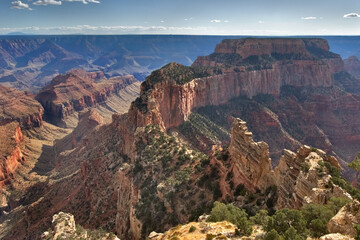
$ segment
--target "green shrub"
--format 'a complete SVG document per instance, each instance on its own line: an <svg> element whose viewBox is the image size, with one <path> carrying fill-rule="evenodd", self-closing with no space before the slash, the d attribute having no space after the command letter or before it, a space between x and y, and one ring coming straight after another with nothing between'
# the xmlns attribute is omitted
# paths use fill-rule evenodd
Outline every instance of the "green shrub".
<svg viewBox="0 0 360 240"><path fill-rule="evenodd" d="M266 223L265 226L265 230L269 232L274 229L278 234L282 235L291 227L295 228L296 232L302 235L302 238L305 238L306 234L306 221L300 211L297 210L284 208L284 209L279 210L272 216L267 217Z"/></svg>
<svg viewBox="0 0 360 240"><path fill-rule="evenodd" d="M228 204L226 205L222 203L218 202L214 202L214 206L208 219L209 222L213 222L228 221L236 225L242 235L247 235L251 234L252 231L251 222L248 220L246 212L243 209L237 208L232 204Z"/></svg>
<svg viewBox="0 0 360 240"><path fill-rule="evenodd" d="M359 224L355 224L354 227L356 232L355 239L356 240L360 240L360 225Z"/></svg>
<svg viewBox="0 0 360 240"><path fill-rule="evenodd" d="M266 222L266 219L268 215L268 212L269 211L261 209L263 210L258 211L255 216L251 217L250 216L250 220L253 221L251 222L258 225L265 226Z"/></svg>
<svg viewBox="0 0 360 240"><path fill-rule="evenodd" d="M195 231L196 229L196 227L195 226L191 226L189 229L189 233L191 233Z"/></svg>
<svg viewBox="0 0 360 240"><path fill-rule="evenodd" d="M280 235L278 233L275 229L273 229L267 233L265 237L265 240L284 240L284 238Z"/></svg>
<svg viewBox="0 0 360 240"><path fill-rule="evenodd" d="M301 237L297 232L294 227L290 226L290 228L288 228L284 234L284 239L287 240L301 240Z"/></svg>
<svg viewBox="0 0 360 240"><path fill-rule="evenodd" d="M237 185L237 186L234 192L234 196L245 196L246 192L247 192L245 187L244 184L241 184Z"/></svg>

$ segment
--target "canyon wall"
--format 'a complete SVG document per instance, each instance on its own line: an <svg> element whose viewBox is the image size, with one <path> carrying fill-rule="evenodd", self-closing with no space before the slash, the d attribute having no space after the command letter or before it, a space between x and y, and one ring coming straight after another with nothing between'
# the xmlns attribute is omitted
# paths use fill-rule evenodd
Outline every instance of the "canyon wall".
<svg viewBox="0 0 360 240"><path fill-rule="evenodd" d="M299 58L305 58L298 60L273 60L270 68L255 70L248 70L240 65L237 71L234 66L224 67L223 63L219 63L221 74L214 74L211 76L192 79L184 84L178 84L170 76L166 76L166 72L175 72L179 68L183 68L183 66L173 63L168 65L149 76L143 85L141 95L146 95L146 99L140 99L144 105L147 105L147 112L159 111L162 119L158 120L163 128L167 129L178 126L184 122L195 108L211 105L218 105L223 104L236 97L242 96L250 98L260 94L267 94L279 96L281 87L287 85L298 87L304 86L315 87L331 87L334 83L333 74L334 70L330 65L326 63L327 58L319 59L306 50L304 40L294 39L281 40L278 44L278 40L251 39L242 41L260 42L261 48L259 54L258 50L248 52L248 48L252 49L255 47L251 44L244 49L236 50L236 54L244 54L239 57L244 58L249 55L260 54L263 50L262 42L276 42L275 47L268 49L269 53L287 54L294 44L302 47L295 48L293 54L301 54ZM200 57L193 63L193 68L200 67L211 67L214 65L206 61L212 57ZM325 51L327 45L326 41L321 41L316 39L311 43L321 50ZM233 40L226 41L217 46L217 51L224 52L229 47L227 43L230 42L236 44L237 41ZM341 58L334 53L331 57L331 61L341 63ZM165 81L158 82L159 74ZM178 78L182 78L180 72Z"/></svg>
<svg viewBox="0 0 360 240"><path fill-rule="evenodd" d="M118 77L107 79L105 78L102 72L97 72L89 73L82 70L72 70L66 74L57 76L48 86L44 87L36 97L37 100L42 104L49 119L50 120L56 123L62 121L75 112L80 111L88 107L93 107L98 104L104 103L110 96L117 94L120 90L133 83L138 82L131 76Z"/></svg>
<svg viewBox="0 0 360 240"><path fill-rule="evenodd" d="M4 125L11 122L15 121L19 122L19 123L22 128L29 129L35 127L41 127L43 123L42 116L44 111L41 105L35 100L31 94L24 92L20 91L0 85L0 105L2 106L2 110L0 112L0 125Z"/></svg>

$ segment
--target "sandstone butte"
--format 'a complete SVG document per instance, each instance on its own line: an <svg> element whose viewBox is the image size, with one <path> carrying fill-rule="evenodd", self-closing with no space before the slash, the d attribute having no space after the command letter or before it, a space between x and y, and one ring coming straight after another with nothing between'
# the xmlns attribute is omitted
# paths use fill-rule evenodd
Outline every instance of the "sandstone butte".
<svg viewBox="0 0 360 240"><path fill-rule="evenodd" d="M242 183L250 192L263 191L273 184L277 186L278 199L274 199L276 208L289 207L297 208L309 202L322 203L332 196L352 197L337 185L332 189L328 187L331 176L326 169L320 175L316 172L320 162L326 162L337 168L341 168L336 158L321 150L312 151L310 147L299 143L297 151L285 150L277 167L272 167L268 145L264 142L256 142L244 121L232 118L231 136L227 162L222 162L216 156L216 152L222 151L220 147L214 147L208 163L193 157L202 155L191 149L180 141L167 135L167 131L178 127L187 120L193 111L204 106L226 104L230 99L241 96L252 98L260 94L267 94L279 98L282 86L309 87L316 89L331 88L336 84L333 74L343 71L343 63L339 55L329 52L327 41L319 39L241 39L239 40L225 40L216 47L215 53L207 57L199 57L190 68L172 63L152 73L142 85L140 97L133 102L127 114L115 114L111 124L103 127L88 135L86 141L77 144L76 148L59 156L59 169L70 174L58 181L59 176L53 176L54 180L43 186L36 186L36 190L44 193L43 197L24 209L25 218L15 223L13 230L8 236L26 236L28 231L38 235L40 226L44 227L53 214L61 210L70 211L81 225L92 228L106 227L109 231L113 231L122 239L141 239L149 234L150 226L163 231L179 222L187 222L192 210L196 211L197 203L205 206L213 201L213 193L205 186L198 185L197 180L206 177L212 186L217 186L220 190L215 197L220 201L227 198L240 203L244 200L234 195L234 185ZM359 110L359 103L353 95L342 92L341 96L346 96L348 110L355 111ZM157 150L165 151L165 154L173 154L170 163L171 168L164 168L162 161L167 162L165 156L151 157ZM174 149L179 149L195 162L181 160L179 153L169 152L166 144L172 142ZM176 182L179 173L189 182L187 187ZM326 107L332 102L325 98L326 106L312 106L315 111ZM151 217L159 213L160 208L164 214L155 221ZM301 167L302 163L309 164L309 170L305 172ZM208 178L214 170L216 179ZM201 171L196 171L196 165L200 165ZM159 125L159 132L154 126ZM201 193L203 201L199 202Z"/></svg>
<svg viewBox="0 0 360 240"><path fill-rule="evenodd" d="M251 39L225 40L218 44L213 54L205 57L198 57L191 67L172 63L152 73L141 86L141 96L133 104L127 116L126 126L135 126L126 128L122 134L126 137L133 138L136 127L145 126L150 123L158 124L164 131L178 127L186 121L195 110L205 106L214 106L227 105L231 99L245 96L258 109L241 113L225 112L229 118L235 113L248 122L257 138L263 139L271 144L272 154L279 156L283 148L297 148L303 144L313 145L338 156L343 167L347 164L344 161L350 161L356 153L356 148L360 143L360 132L356 130L359 123L359 98L360 87L355 84L346 83L349 89L353 89L358 94L351 94L337 88L344 79L337 81L334 76L344 71L343 62L339 55L329 52L329 47L326 41L321 39ZM274 101L262 105L252 98L261 95L273 96ZM283 91L285 87L299 89L299 96L303 95L305 99L296 99L294 93ZM132 157L134 150L130 149L131 145L124 145L124 153ZM303 132L302 136L290 123L297 126ZM269 133L273 132L276 137L276 142ZM335 149L343 149L337 153Z"/></svg>
<svg viewBox="0 0 360 240"><path fill-rule="evenodd" d="M11 178L18 167L25 159L24 158L21 150L21 146L23 139L22 129L30 129L36 127L41 127L43 123L42 117L43 113L43 107L31 96L26 93L0 85L0 104L2 107L0 111L0 137L1 135L0 144L0 188Z"/></svg>
<svg viewBox="0 0 360 240"><path fill-rule="evenodd" d="M115 77L107 79L102 72L90 72L92 73L77 69L56 77L36 95L36 99L41 103L45 110L45 113L49 120L60 125L67 117L75 112L78 112L88 107L92 107L105 102L112 95L117 94L120 90L133 83L138 81L132 76Z"/></svg>

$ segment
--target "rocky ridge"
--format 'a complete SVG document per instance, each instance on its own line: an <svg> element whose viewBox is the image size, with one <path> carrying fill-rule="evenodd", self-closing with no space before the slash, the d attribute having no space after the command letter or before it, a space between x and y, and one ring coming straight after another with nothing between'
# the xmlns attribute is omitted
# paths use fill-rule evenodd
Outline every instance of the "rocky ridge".
<svg viewBox="0 0 360 240"><path fill-rule="evenodd" d="M25 92L20 91L0 85L0 104L2 108L0 112L0 125L4 125L11 122L15 121L19 122L20 126L27 129L34 127L42 127L42 116L44 111L41 105L34 99L32 95Z"/></svg>
<svg viewBox="0 0 360 240"><path fill-rule="evenodd" d="M60 75L53 79L51 83L40 91L36 98L43 106L45 110L45 113L50 120L56 123L61 123L68 117L75 112L78 112L88 107L93 107L98 104L101 104L107 101L107 99L116 94L127 86L137 82L132 76L117 77L108 79L106 79L102 72L97 72L89 73L82 70L73 70L64 75Z"/></svg>
<svg viewBox="0 0 360 240"><path fill-rule="evenodd" d="M2 107L0 111L0 134L1 138L0 143L0 189L9 182L19 165L24 163L25 159L23 155L23 131L32 129L42 127L43 123L42 116L44 111L41 105L30 95L24 92L9 88L0 85L0 104ZM1 199L1 205L3 204Z"/></svg>

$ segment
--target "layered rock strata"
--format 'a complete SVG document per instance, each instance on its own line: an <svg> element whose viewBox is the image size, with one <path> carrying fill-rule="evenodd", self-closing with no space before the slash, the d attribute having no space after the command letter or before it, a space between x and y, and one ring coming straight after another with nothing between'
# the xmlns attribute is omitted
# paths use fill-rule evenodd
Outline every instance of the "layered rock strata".
<svg viewBox="0 0 360 240"><path fill-rule="evenodd" d="M116 77L108 79L105 78L102 72L97 72L89 73L82 70L73 70L64 75L60 75L53 79L51 83L42 89L40 93L35 98L42 104L49 119L56 123L62 121L67 117L75 112L80 111L88 107L93 107L97 104L103 103L112 95L117 94L120 90L133 83L138 82L132 76Z"/></svg>
<svg viewBox="0 0 360 240"><path fill-rule="evenodd" d="M24 158L21 149L21 144L23 140L23 135L20 127L17 122L12 122L7 124L0 126L0 133L1 137L0 146L0 188L11 178L16 170L20 164L24 162ZM2 204L0 202L0 207Z"/></svg>
<svg viewBox="0 0 360 240"><path fill-rule="evenodd" d="M300 147L296 153L285 149L278 166L272 171L268 145L264 142L254 142L252 135L248 130L245 122L239 119L234 119L229 150L230 158L232 163L229 169L234 177L233 180L235 184L244 184L248 189L253 191L257 189L264 191L271 186L277 186L278 192L277 208L282 208L286 207L295 208L299 208L305 204L311 203L324 204L332 197L341 197L353 199L348 193L338 186L331 183L331 176L328 171L324 166L325 161L340 171L340 166L336 158L328 155L323 151L319 149L313 151L310 147L305 145Z"/></svg>
<svg viewBox="0 0 360 240"><path fill-rule="evenodd" d="M30 94L0 85L0 104L2 107L0 111L0 125L4 125L11 122L15 121L19 123L21 127L27 129L35 127L40 127L43 123L42 116L44 111L42 107Z"/></svg>

